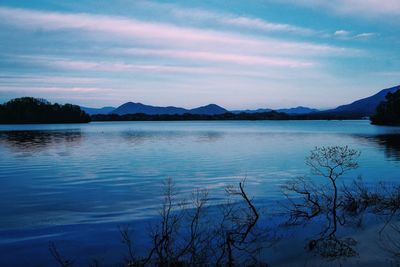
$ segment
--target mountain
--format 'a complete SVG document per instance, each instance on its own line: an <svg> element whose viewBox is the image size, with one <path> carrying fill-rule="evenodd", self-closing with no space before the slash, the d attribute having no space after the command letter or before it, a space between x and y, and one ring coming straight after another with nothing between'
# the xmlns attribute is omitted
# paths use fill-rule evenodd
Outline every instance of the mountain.
<svg viewBox="0 0 400 267"><path fill-rule="evenodd" d="M83 106L79 107L88 114L90 115L101 114L108 114L112 112L115 108L116 107L106 107L98 108L82 107Z"/></svg>
<svg viewBox="0 0 400 267"><path fill-rule="evenodd" d="M393 87L381 90L381 91L374 95L358 100L346 105L341 105L334 109L324 111L319 113L323 114L336 115L347 117L361 117L370 116L375 114L376 108L381 101L385 100L386 94L390 92L394 92L400 89L400 85Z"/></svg>
<svg viewBox="0 0 400 267"><path fill-rule="evenodd" d="M285 113L291 115L297 115L313 113L318 111L317 109L307 108L309 107L297 106L299 107L291 108L278 109L274 110L275 111ZM274 109L264 108L259 108L261 109L251 110L236 110L230 112L237 114L240 113L260 113L274 111L272 110Z"/></svg>
<svg viewBox="0 0 400 267"><path fill-rule="evenodd" d="M111 112L111 113L120 115L141 113L149 115L171 115L178 114L180 115L185 113L207 115L211 115L222 114L228 112L227 110L215 104L211 104L204 106L188 110L188 109L170 106L166 107L153 106L140 103L129 102L120 106Z"/></svg>
<svg viewBox="0 0 400 267"><path fill-rule="evenodd" d="M319 110L306 107L300 106L293 108L279 109L275 111L280 112L282 112L291 115L309 114L310 113L318 112Z"/></svg>
<svg viewBox="0 0 400 267"><path fill-rule="evenodd" d="M115 109L112 107L106 107L98 109L81 107L85 112L91 115L96 114L116 114L121 115L142 113L148 115L172 115L176 114L181 115L186 113L200 115L217 115L231 112L236 114L241 113L261 113L273 111L272 109L264 108L253 110L239 110L229 111L215 104L211 104L192 109L187 109L173 106L163 107L147 105L140 103L127 102ZM376 108L380 102L384 100L387 93L396 91L400 89L400 85L385 89L372 96L358 100L346 105L339 106L333 109L323 111L319 111L316 109L300 106L293 108L278 109L274 111L285 113L291 115L304 115L313 117L326 116L331 116L339 118L361 118L375 114Z"/></svg>
<svg viewBox="0 0 400 267"><path fill-rule="evenodd" d="M252 110L248 110L250 109L244 110L234 110L230 112L237 114L242 113L261 113L268 112L272 111L272 109L266 108L258 108L260 109Z"/></svg>
<svg viewBox="0 0 400 267"><path fill-rule="evenodd" d="M194 114L199 114L204 115L202 114L209 115L214 115L223 114L229 112L229 111L215 104L210 104L208 105L196 108L189 110L189 112L187 113Z"/></svg>
<svg viewBox="0 0 400 267"><path fill-rule="evenodd" d="M147 105L140 103L139 103L128 102L124 104L115 109L115 110L111 113L120 115L141 113L149 115L156 115L171 114L169 115L178 114L183 114L187 112L187 110L183 108L181 108L170 106L166 107L162 107Z"/></svg>

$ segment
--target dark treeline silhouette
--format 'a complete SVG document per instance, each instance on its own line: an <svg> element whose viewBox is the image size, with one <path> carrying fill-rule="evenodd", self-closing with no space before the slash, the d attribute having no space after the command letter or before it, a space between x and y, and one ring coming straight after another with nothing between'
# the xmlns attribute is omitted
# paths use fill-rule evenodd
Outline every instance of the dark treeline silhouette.
<svg viewBox="0 0 400 267"><path fill-rule="evenodd" d="M359 119L362 117L352 116L340 116L332 114L322 114L314 113L299 115L290 115L282 112L270 111L271 112L249 113L239 113L237 114L228 112L228 113L212 115L190 114L186 113L181 115L177 114L171 115L163 114L165 115L150 115L141 113L121 115L113 114L99 114L91 116L92 121L178 121L201 120L331 120L354 119Z"/></svg>
<svg viewBox="0 0 400 267"><path fill-rule="evenodd" d="M376 114L375 115L371 117L371 122L372 124L381 125L400 125L400 90L397 90L397 91L393 93L389 92L386 96L386 101L382 101L378 106L376 110Z"/></svg>
<svg viewBox="0 0 400 267"><path fill-rule="evenodd" d="M54 123L86 123L91 121L90 116L80 109L80 107L76 105L68 104L61 105L57 103L53 104L43 99L38 99L30 97L23 97L8 101L0 106L0 123L5 124L17 124L21 123L23 124Z"/></svg>
<svg viewBox="0 0 400 267"><path fill-rule="evenodd" d="M100 114L91 116L93 121L160 121L199 120L285 120L289 119L289 115L272 111L271 112L259 113L239 113L241 114L228 113L212 115L200 114L192 114L186 113L181 115L179 114L169 115L171 114L150 115L142 113L121 115L113 114L102 115Z"/></svg>
<svg viewBox="0 0 400 267"><path fill-rule="evenodd" d="M203 120L336 120L359 119L363 117L359 114L335 114L319 112L304 114L291 115L281 112L274 111L254 113L233 113L229 112L222 114L209 115L205 114L164 114L152 115L141 113L120 115L116 114L98 114L90 116L86 113L77 105L67 104L61 105L56 103L52 104L44 99L38 99L31 97L23 97L8 101L0 106L0 124L34 123L86 123L91 121L180 121Z"/></svg>

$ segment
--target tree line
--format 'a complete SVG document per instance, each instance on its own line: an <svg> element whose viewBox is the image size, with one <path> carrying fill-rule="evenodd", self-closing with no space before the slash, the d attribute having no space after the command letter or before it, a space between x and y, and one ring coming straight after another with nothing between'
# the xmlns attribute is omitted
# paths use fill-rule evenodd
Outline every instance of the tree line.
<svg viewBox="0 0 400 267"><path fill-rule="evenodd" d="M275 111L255 113L233 113L229 112L222 114L209 115L205 114L164 114L152 115L141 113L120 115L116 114L98 114L90 116L83 111L78 105L66 104L62 105L57 103L53 104L44 99L39 99L31 97L23 97L14 99L0 105L0 123L7 124L30 123L86 123L92 121L163 121L218 120L333 120L360 119L360 116L356 115L331 114L320 112L305 114L290 115L285 113ZM376 112L370 119L372 124L379 125L400 125L400 90L393 93L389 92L386 96L386 100L381 102L377 107Z"/></svg>
<svg viewBox="0 0 400 267"><path fill-rule="evenodd" d="M268 111L270 112L246 113L245 112L239 113L233 113L229 112L222 114L209 115L203 114L164 114L152 115L141 113L120 115L116 114L97 114L91 116L92 121L186 121L205 120L209 121L224 120L336 120L355 119L359 119L359 117L353 117L331 114L323 114L315 113L296 115L288 115L290 114L274 111Z"/></svg>
<svg viewBox="0 0 400 267"><path fill-rule="evenodd" d="M55 123L86 123L91 121L90 116L80 109L78 105L66 104L62 105L57 103L53 104L44 99L38 99L31 97L23 97L11 100L1 105L0 106L0 123L7 124L24 124Z"/></svg>
<svg viewBox="0 0 400 267"><path fill-rule="evenodd" d="M397 90L397 91L393 93L389 92L386 96L386 100L381 102L378 106L375 115L371 117L371 122L372 124L381 125L400 125L400 90Z"/></svg>

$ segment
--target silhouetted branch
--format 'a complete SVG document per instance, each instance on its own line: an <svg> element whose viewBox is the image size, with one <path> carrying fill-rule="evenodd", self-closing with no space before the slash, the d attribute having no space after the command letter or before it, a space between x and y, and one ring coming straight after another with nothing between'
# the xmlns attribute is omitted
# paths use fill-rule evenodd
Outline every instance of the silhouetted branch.
<svg viewBox="0 0 400 267"><path fill-rule="evenodd" d="M297 178L283 186L284 194L289 201L290 223L297 223L300 219L305 223L315 218L324 215L326 223L319 234L319 238L309 242L307 249L317 251L322 257L347 257L356 255L355 250L351 247L356 243L355 240L345 239L337 239L336 234L338 229L338 225L344 225L346 221L344 214L339 214L342 208L350 208L351 204L354 204L355 199L348 189L346 200L352 201L346 204L339 194L339 188L337 184L337 179L347 172L358 167L356 160L361 153L347 147L332 146L334 147L316 147L306 159L306 164L310 167L313 174L326 178L329 183L317 186L310 180L303 178ZM301 196L300 199L291 197L293 193Z"/></svg>
<svg viewBox="0 0 400 267"><path fill-rule="evenodd" d="M66 259L60 254L54 242L49 242L49 249L50 253L55 260L58 264L61 267L69 267L73 266L73 261Z"/></svg>
<svg viewBox="0 0 400 267"><path fill-rule="evenodd" d="M122 239L122 243L123 243L127 246L128 252L128 266L129 264L130 263L135 262L135 259L133 247L133 243L131 239L131 232L129 227L128 225L126 226L120 226L119 229Z"/></svg>

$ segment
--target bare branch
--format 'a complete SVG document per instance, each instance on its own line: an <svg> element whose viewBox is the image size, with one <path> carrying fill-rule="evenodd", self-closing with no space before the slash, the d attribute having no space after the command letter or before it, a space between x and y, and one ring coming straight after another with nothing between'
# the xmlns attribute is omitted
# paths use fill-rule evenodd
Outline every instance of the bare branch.
<svg viewBox="0 0 400 267"><path fill-rule="evenodd" d="M73 261L66 259L60 254L54 242L49 242L49 249L50 253L55 260L58 264L61 267L69 267L73 266Z"/></svg>

